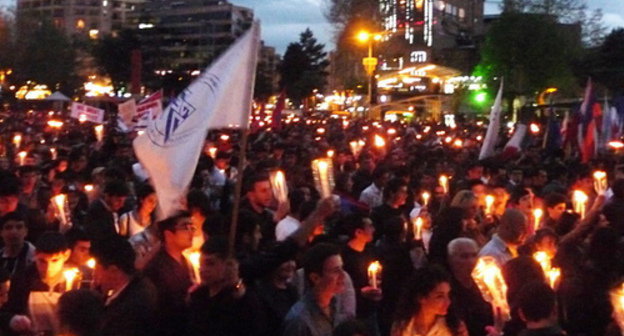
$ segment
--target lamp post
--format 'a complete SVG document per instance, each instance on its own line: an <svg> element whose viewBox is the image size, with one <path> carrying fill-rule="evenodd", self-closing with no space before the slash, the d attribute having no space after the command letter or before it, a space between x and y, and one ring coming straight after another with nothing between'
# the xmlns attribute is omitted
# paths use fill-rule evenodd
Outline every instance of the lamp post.
<svg viewBox="0 0 624 336"><path fill-rule="evenodd" d="M368 57L363 59L363 64L365 68L368 78L368 103L370 107L373 103L372 94L372 89L374 74L378 61L377 57L373 57L373 42L381 40L382 36L379 34L372 34L366 31L361 31L357 36L358 40L363 43L368 43Z"/></svg>

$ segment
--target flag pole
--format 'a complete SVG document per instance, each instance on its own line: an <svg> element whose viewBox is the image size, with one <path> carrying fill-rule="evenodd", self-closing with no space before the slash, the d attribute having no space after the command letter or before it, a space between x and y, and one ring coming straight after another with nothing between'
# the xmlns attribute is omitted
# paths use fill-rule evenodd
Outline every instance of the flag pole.
<svg viewBox="0 0 624 336"><path fill-rule="evenodd" d="M242 131L242 136L239 154L239 159L237 167L237 176L238 178L235 186L234 195L234 202L232 212L229 235L228 255L232 256L235 251L235 247L237 224L239 216L243 179L244 175L243 173L245 166L246 152L250 130L247 128Z"/></svg>
<svg viewBox="0 0 624 336"><path fill-rule="evenodd" d="M249 122L249 117L248 117L245 124L247 126L242 129L242 136L239 155L239 161L237 166L238 172L238 179L235 186L235 195L230 226L228 250L230 256L234 256L236 238L237 224L239 216L243 180L244 176L243 172L245 167L246 153L248 143L248 139L250 131ZM260 24L258 20L252 24L251 29L257 30L255 35L256 41L254 44L255 48L255 52L252 53L253 57L248 60L250 64L248 65L250 82L246 87L247 94L245 96L250 98L250 103L248 107L248 111L250 114L253 110L253 97L258 57L260 50Z"/></svg>

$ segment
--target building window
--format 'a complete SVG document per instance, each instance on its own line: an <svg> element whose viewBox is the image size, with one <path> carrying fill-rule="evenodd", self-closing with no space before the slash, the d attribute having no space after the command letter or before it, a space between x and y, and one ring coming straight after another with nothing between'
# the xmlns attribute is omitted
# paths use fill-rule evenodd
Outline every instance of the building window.
<svg viewBox="0 0 624 336"><path fill-rule="evenodd" d="M465 9L461 8L459 10L459 17L461 21L464 21L465 17Z"/></svg>
<svg viewBox="0 0 624 336"><path fill-rule="evenodd" d="M78 19L76 22L76 28L79 29L84 29L85 27L85 21L82 19Z"/></svg>

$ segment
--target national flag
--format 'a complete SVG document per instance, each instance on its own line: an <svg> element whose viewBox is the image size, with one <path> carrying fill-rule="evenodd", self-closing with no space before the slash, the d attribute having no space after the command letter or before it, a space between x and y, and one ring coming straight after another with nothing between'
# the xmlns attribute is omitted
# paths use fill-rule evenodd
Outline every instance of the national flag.
<svg viewBox="0 0 624 336"><path fill-rule="evenodd" d="M500 128L500 123L502 108L503 81L501 79L500 87L490 114L489 123L485 138L480 151L479 160L481 160L494 155L495 146L498 141L498 136Z"/></svg>
<svg viewBox="0 0 624 336"><path fill-rule="evenodd" d="M77 119L81 121L87 121L100 124L104 122L104 118L105 112L103 109L96 108L88 105L76 102L72 102L71 108L70 117Z"/></svg>
<svg viewBox="0 0 624 336"><path fill-rule="evenodd" d="M503 152L502 157L506 158L510 158L516 155L520 150L522 146L522 141L524 140L527 130L527 126L524 124L517 124L514 133L505 146Z"/></svg>
<svg viewBox="0 0 624 336"><path fill-rule="evenodd" d="M276 103L272 116L272 124L271 128L276 131L279 131L281 128L281 119L282 111L284 110L285 106L286 95L285 91L286 90L282 91Z"/></svg>
<svg viewBox="0 0 624 336"><path fill-rule="evenodd" d="M202 73L194 82L175 98L159 116L149 122L145 133L134 139L134 148L138 158L150 177L157 193L160 209L159 216L163 219L182 207L182 202L197 165L208 129L231 127L247 128L252 104L252 95L260 41L260 37L258 24L254 23L248 32L237 41Z"/></svg>

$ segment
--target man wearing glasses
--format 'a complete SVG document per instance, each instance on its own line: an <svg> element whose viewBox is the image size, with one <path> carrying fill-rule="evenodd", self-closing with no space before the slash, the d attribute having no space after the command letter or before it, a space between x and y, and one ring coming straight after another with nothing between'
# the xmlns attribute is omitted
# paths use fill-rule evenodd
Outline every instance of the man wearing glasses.
<svg viewBox="0 0 624 336"><path fill-rule="evenodd" d="M179 212L158 223L162 241L161 249L147 265L144 273L156 286L158 297L157 319L158 323L157 335L175 335L186 334L182 329L187 325L187 311L185 301L189 289L192 285L192 267L188 260L184 257L183 252L192 246L194 232L195 228L192 223L190 214L186 212Z"/></svg>

